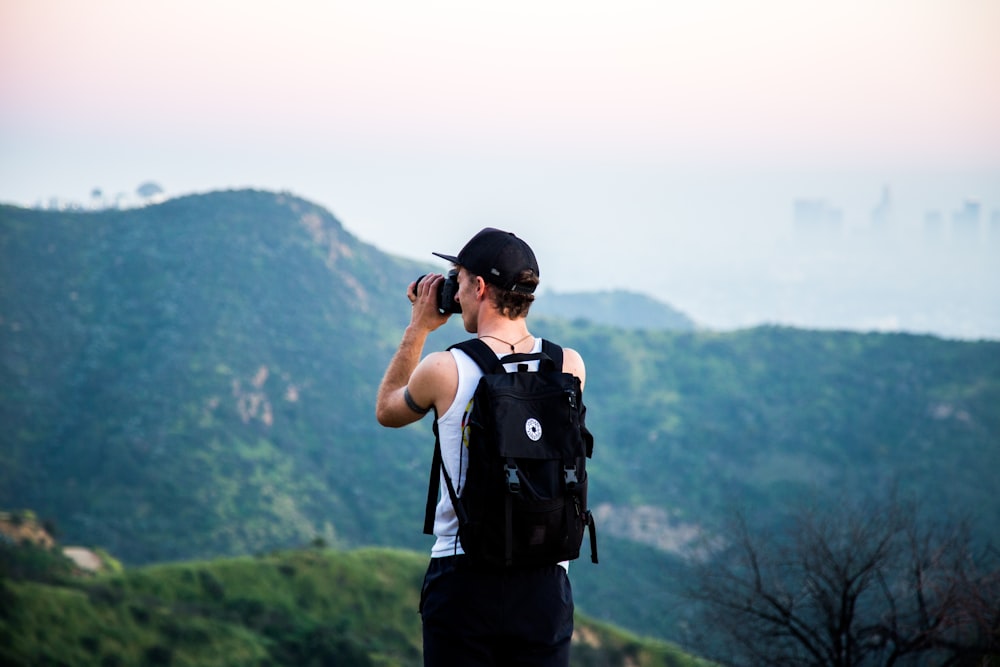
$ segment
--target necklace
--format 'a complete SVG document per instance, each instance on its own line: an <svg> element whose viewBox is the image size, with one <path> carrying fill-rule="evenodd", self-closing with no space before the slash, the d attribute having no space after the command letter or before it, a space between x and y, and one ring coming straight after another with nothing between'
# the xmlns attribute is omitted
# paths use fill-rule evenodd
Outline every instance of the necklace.
<svg viewBox="0 0 1000 667"><path fill-rule="evenodd" d="M479 339L486 338L491 338L505 344L510 347L511 353L515 353L515 346L533 336L529 333L513 343L507 341L492 335L479 335Z"/></svg>

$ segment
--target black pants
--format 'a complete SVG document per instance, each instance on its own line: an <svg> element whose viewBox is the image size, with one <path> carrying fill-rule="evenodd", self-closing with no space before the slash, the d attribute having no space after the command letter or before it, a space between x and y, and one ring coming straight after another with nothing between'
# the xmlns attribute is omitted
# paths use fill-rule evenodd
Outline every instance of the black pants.
<svg viewBox="0 0 1000 667"><path fill-rule="evenodd" d="M570 642L572 637L574 607L570 583L566 571L558 565L522 570L492 570L472 567L464 556L432 558L424 580L420 609L423 623L424 667L519 667L566 667L569 663Z"/></svg>

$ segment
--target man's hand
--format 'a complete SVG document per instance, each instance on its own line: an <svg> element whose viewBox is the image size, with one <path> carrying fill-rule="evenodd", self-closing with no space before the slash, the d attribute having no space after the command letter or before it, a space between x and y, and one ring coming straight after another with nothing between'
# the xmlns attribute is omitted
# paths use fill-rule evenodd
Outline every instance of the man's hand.
<svg viewBox="0 0 1000 667"><path fill-rule="evenodd" d="M444 275L431 273L420 279L419 284L415 281L408 286L407 294L413 308L411 315L411 326L426 332L434 331L445 323L450 318L450 313L443 314L438 310L437 297L440 287L444 279Z"/></svg>

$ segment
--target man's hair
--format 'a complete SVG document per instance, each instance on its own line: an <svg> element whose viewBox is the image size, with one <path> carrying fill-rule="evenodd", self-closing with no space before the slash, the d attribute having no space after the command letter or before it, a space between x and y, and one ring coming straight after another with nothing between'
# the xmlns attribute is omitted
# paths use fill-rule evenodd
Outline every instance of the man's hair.
<svg viewBox="0 0 1000 667"><path fill-rule="evenodd" d="M493 303L501 314L512 320L527 316L530 307L534 300L534 294L522 293L504 290L487 282ZM540 281L534 271L527 269L520 273L516 282L520 285L530 285L533 291Z"/></svg>

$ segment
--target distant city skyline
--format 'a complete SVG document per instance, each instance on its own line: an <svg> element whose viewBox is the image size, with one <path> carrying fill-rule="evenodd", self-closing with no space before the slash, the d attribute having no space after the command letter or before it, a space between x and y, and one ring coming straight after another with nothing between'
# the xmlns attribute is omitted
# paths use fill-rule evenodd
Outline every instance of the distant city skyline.
<svg viewBox="0 0 1000 667"><path fill-rule="evenodd" d="M932 207L925 210L921 225L917 227L913 219L902 219L894 212L891 189L888 185L883 188L881 199L872 207L868 225L858 227L883 240L901 233L906 234L918 229L935 240L940 240L946 236L956 240L990 238L994 236L1000 241L1000 203L994 203L990 212L979 199L972 197L964 199L949 213L946 207ZM829 238L844 233L844 211L834 202L821 197L796 198L793 204L794 226L796 234L807 237Z"/></svg>

